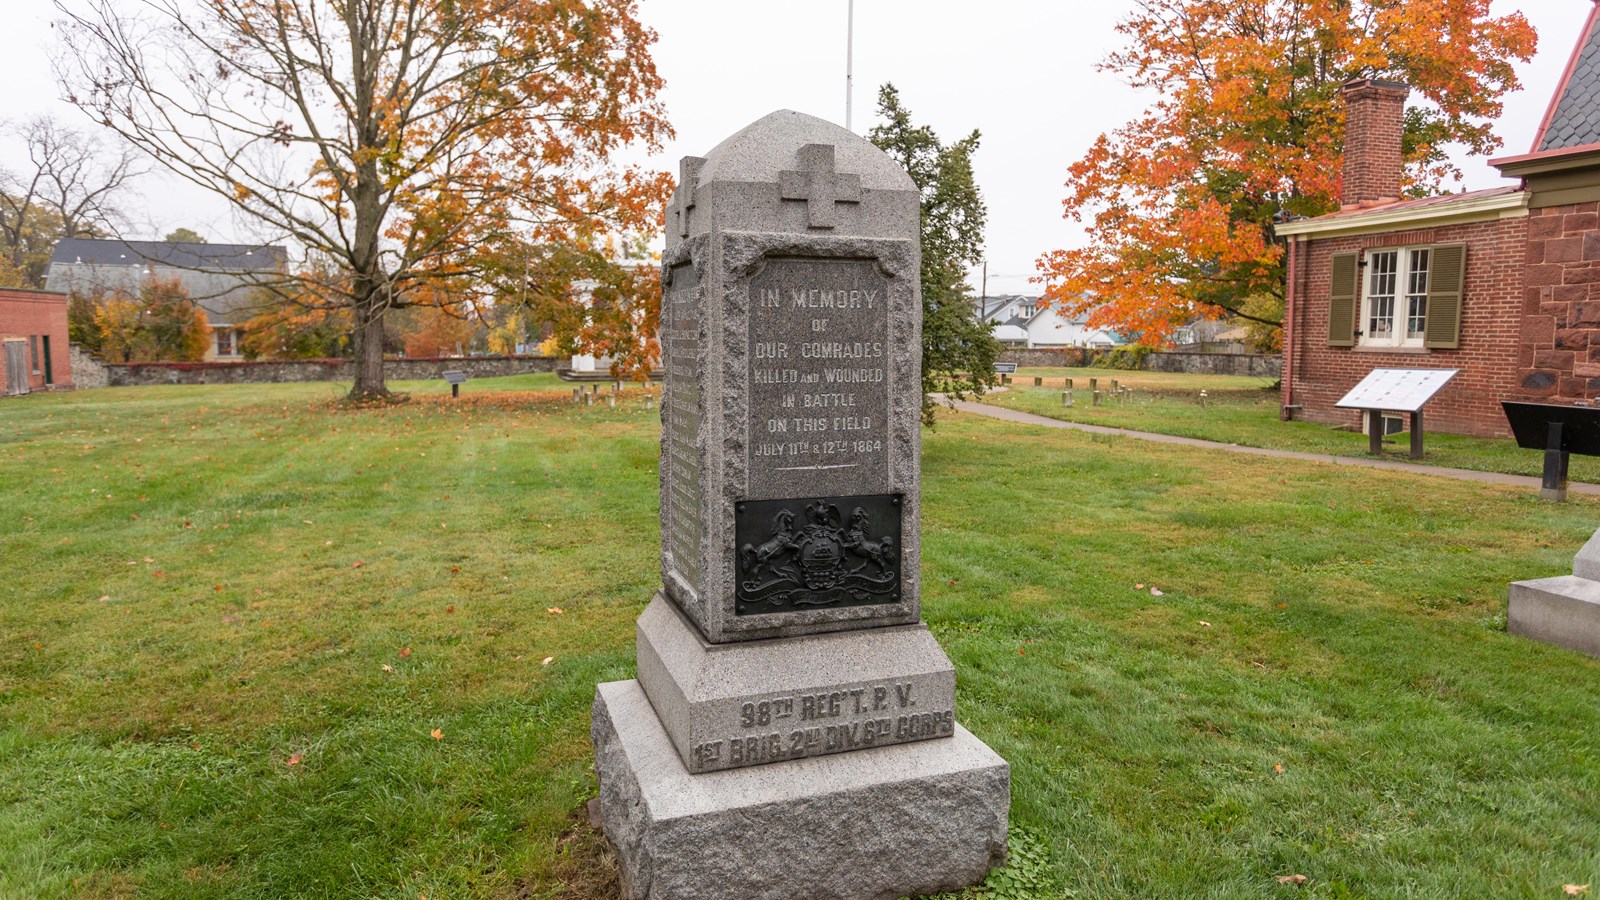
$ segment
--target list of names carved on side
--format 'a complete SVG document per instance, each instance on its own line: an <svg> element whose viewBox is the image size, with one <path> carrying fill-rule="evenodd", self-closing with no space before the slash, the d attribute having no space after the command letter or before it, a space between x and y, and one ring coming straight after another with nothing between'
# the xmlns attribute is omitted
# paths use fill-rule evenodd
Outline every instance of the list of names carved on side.
<svg viewBox="0 0 1600 900"><path fill-rule="evenodd" d="M666 435L663 466L667 487L664 498L666 528L662 539L674 570L684 579L690 589L698 593L701 582L701 537L703 528L700 509L701 477L697 437L701 421L701 392L699 384L702 354L701 317L697 276L692 265L677 266L664 302L662 339L665 362L664 409Z"/></svg>
<svg viewBox="0 0 1600 900"><path fill-rule="evenodd" d="M750 499L884 492L888 481L888 435L890 331L888 309L889 280L872 260L771 259L749 283L750 394L748 443Z"/></svg>

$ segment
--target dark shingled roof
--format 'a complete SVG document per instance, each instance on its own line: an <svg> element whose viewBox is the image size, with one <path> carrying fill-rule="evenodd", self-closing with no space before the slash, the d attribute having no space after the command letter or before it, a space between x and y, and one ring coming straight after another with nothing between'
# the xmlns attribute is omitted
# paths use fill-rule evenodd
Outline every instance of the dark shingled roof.
<svg viewBox="0 0 1600 900"><path fill-rule="evenodd" d="M148 262L179 268L219 271L243 271L272 269L284 266L288 255L282 246L264 245L216 244L69 238L59 241L50 262L68 265L79 264L97 266L142 265Z"/></svg>
<svg viewBox="0 0 1600 900"><path fill-rule="evenodd" d="M1559 96L1534 152L1540 152L1600 143L1600 19L1592 15L1589 20L1590 31L1576 51L1571 63L1570 72L1561 87Z"/></svg>

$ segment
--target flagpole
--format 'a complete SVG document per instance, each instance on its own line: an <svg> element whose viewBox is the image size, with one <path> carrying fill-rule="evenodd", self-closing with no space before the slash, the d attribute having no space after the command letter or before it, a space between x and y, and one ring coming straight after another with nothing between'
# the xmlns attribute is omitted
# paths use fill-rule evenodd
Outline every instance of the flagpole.
<svg viewBox="0 0 1600 900"><path fill-rule="evenodd" d="M853 130L852 123L853 89L853 34L854 0L848 0L847 43L846 97L845 102L845 123L847 130Z"/></svg>

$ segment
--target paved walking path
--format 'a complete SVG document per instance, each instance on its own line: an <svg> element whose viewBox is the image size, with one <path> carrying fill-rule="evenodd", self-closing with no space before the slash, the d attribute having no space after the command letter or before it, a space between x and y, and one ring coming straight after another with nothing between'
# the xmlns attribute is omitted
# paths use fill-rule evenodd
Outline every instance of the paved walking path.
<svg viewBox="0 0 1600 900"><path fill-rule="evenodd" d="M1300 452L1252 447L1206 440L1071 422L986 404L957 400L954 405L957 410L1021 424L1076 430L1097 434L1119 436L1159 443L1173 444L1252 455L1380 469L1493 484L1517 486L1537 492L1541 486L1541 478L1426 465L1394 460ZM1600 485L1569 481L1568 492L1577 494L1600 495Z"/></svg>

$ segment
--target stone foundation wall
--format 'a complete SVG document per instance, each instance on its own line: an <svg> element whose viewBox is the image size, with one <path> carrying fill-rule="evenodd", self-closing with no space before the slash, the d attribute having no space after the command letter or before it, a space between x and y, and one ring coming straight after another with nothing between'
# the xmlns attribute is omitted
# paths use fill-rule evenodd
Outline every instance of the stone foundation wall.
<svg viewBox="0 0 1600 900"><path fill-rule="evenodd" d="M1591 202L1532 209L1527 220L1527 266L1523 284L1521 336L1513 394L1517 398L1564 404L1600 398L1600 204Z"/></svg>
<svg viewBox="0 0 1600 900"><path fill-rule="evenodd" d="M352 380L350 360L338 359L315 360L191 363L134 363L105 365L106 385L119 386L321 382ZM385 365L385 377L390 380L428 380L441 378L444 371L464 371L473 379L523 374L553 372L566 358L535 356L486 356L459 358L423 358L388 360Z"/></svg>

